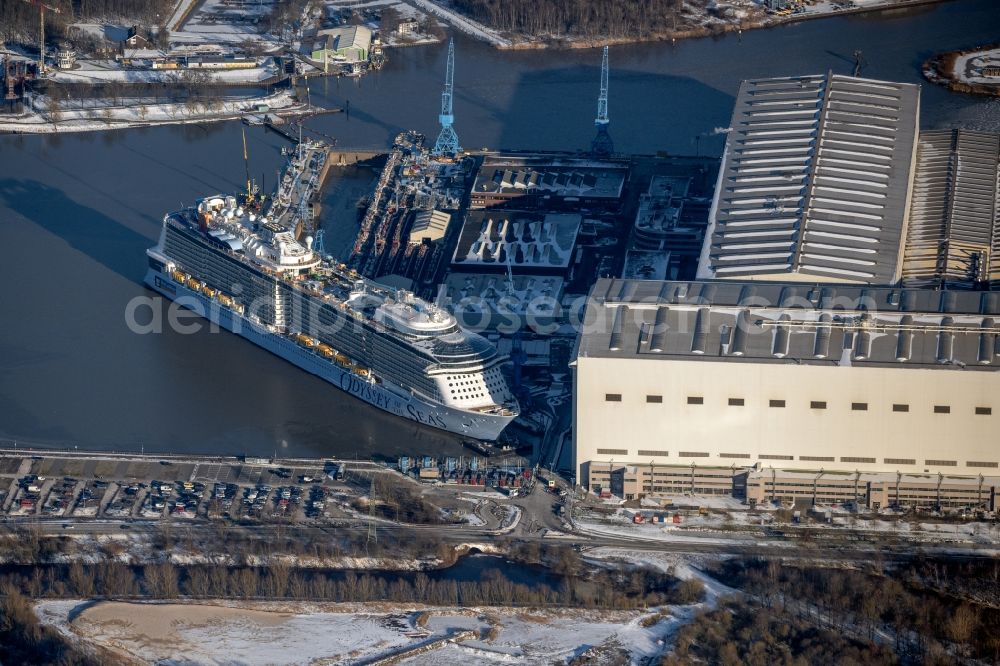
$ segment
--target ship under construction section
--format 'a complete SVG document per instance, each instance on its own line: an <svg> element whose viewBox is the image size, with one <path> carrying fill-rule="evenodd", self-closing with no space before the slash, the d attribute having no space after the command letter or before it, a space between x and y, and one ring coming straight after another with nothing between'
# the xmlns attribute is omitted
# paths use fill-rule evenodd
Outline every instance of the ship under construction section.
<svg viewBox="0 0 1000 666"><path fill-rule="evenodd" d="M439 121L441 131L435 140L414 131L401 132L395 139L374 184L362 202L357 235L343 260L360 274L441 302L453 309L521 315L534 304L557 318L564 296L585 294L599 276L625 273L629 277L665 279L695 270L720 162L714 158L659 155L632 156L615 153L610 137L608 51L603 49L599 79L595 79L597 138L584 150L570 152L510 151L463 151L459 146L453 97L456 66L454 44L449 45ZM343 161L335 156L327 161L335 166Z"/></svg>

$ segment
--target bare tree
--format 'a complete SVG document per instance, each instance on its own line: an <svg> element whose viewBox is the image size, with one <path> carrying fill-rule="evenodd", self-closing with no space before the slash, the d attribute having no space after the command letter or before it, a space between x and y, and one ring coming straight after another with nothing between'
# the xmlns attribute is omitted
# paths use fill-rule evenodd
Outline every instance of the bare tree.
<svg viewBox="0 0 1000 666"><path fill-rule="evenodd" d="M73 593L83 598L88 598L94 595L94 583L93 578L89 571L85 571L79 561L75 561L70 565L68 573L69 581L72 587Z"/></svg>
<svg viewBox="0 0 1000 666"><path fill-rule="evenodd" d="M961 645L967 645L977 629L979 622L977 615L974 609L967 604L962 604L955 609L951 617L947 622L946 630L949 638L953 641Z"/></svg>
<svg viewBox="0 0 1000 666"><path fill-rule="evenodd" d="M179 592L178 583L178 575L174 564L168 563L153 564L144 568L144 578L147 591L152 597L160 599L177 597Z"/></svg>
<svg viewBox="0 0 1000 666"><path fill-rule="evenodd" d="M211 577L206 569L202 567L194 567L187 570L186 587L186 593L194 597L201 598L210 596L212 589L212 582Z"/></svg>

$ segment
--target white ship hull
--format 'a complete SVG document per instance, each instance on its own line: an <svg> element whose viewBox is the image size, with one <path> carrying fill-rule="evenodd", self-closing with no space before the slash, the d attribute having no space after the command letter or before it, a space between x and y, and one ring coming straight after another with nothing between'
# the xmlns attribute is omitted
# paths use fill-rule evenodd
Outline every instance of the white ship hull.
<svg viewBox="0 0 1000 666"><path fill-rule="evenodd" d="M466 411L447 407L395 385L383 377L380 383L375 383L346 370L331 360L297 344L292 339L274 332L223 306L219 303L155 270L150 267L145 280L146 284L155 291L204 316L209 320L330 383L342 391L382 410L427 426L482 440L495 440L514 417Z"/></svg>

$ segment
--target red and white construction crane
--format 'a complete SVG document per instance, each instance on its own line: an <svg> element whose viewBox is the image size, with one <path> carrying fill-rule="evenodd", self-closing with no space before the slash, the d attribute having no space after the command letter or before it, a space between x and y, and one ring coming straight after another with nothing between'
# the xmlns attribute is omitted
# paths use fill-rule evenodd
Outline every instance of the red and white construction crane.
<svg viewBox="0 0 1000 666"><path fill-rule="evenodd" d="M45 47L45 41L44 37L45 31L45 13L46 9L57 14L61 13L60 9L45 3L41 0L22 0L38 6L40 11L40 30L39 49L38 74L41 75L45 73L45 63L44 59Z"/></svg>

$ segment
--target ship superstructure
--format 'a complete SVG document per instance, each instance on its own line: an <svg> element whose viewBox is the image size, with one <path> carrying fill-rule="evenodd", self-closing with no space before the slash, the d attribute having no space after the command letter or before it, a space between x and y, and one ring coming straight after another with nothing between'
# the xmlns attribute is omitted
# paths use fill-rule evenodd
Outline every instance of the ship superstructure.
<svg viewBox="0 0 1000 666"><path fill-rule="evenodd" d="M361 399L387 411L441 429L483 439L494 439L518 413L518 405L503 376L500 368L506 360L487 339L461 328L450 313L406 291L389 289L365 279L338 262L311 249L311 237L300 243L291 230L254 208L244 207L236 197L219 195L198 200L196 206L166 215L158 245L147 252L151 264L146 281L152 288Z"/></svg>

